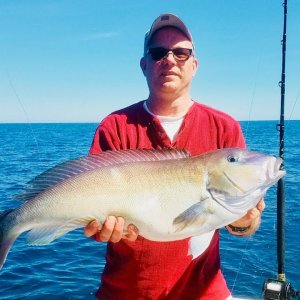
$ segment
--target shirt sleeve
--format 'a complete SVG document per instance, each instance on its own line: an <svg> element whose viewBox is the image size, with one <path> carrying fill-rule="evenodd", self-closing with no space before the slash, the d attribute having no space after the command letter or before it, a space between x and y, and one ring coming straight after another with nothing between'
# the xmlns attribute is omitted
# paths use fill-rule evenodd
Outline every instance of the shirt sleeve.
<svg viewBox="0 0 300 300"><path fill-rule="evenodd" d="M243 133L240 125L239 122L238 122L234 120L228 127L225 131L225 137L224 144L224 148L246 148L246 145Z"/></svg>
<svg viewBox="0 0 300 300"><path fill-rule="evenodd" d="M120 150L120 138L119 138L117 133L118 131L116 127L117 127L115 123L111 117L108 117L102 121L96 130L92 143L90 148L89 155L98 154L104 151L111 150Z"/></svg>

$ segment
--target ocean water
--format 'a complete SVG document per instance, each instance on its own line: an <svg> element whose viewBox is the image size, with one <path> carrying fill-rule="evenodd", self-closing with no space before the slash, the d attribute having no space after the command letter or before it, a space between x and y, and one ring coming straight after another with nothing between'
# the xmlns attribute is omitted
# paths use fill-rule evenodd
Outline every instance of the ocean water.
<svg viewBox="0 0 300 300"><path fill-rule="evenodd" d="M101 273L105 263L105 244L96 242L84 237L82 230L76 230L47 246L31 247L27 246L25 234L20 236L14 244L3 268L0 272L0 299L94 299L94 295L98 287ZM18 206L18 202L12 199L12 195L16 194L30 179L49 168L61 162L87 154L97 124L0 124L0 211ZM231 236L225 230L221 230L221 250L222 268L229 287L235 296L242 296L254 299L260 299L262 286L265 279L270 278L276 278L277 267L276 248L276 188L272 187L267 193L266 200L267 207L263 215L261 227L255 235L249 238L239 238ZM286 123L285 162L287 174L285 179L286 185L286 263L285 267L287 278L292 284L295 289L300 290L300 276L299 272L300 260L300 187L299 183L300 173L300 121L290 121ZM275 121L242 122L243 129L249 149L274 155L278 155L278 134Z"/></svg>

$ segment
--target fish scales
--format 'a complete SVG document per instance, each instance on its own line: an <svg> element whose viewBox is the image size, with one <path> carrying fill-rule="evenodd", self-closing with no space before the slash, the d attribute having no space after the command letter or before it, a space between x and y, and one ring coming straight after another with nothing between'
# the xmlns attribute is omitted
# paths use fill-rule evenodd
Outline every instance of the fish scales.
<svg viewBox="0 0 300 300"><path fill-rule="evenodd" d="M279 180L286 173L280 169L282 159L271 156L242 149L222 149L191 158L186 152L175 150L162 151L148 150L111 151L97 156L85 157L61 164L43 173L30 182L29 188L18 197L27 201L17 209L0 213L0 269L14 240L23 232L28 231L27 238L30 244L47 244L74 229L86 226L93 218L103 222L108 215L122 216L126 220L126 225L131 223L137 226L141 235L150 240L163 241L177 240L206 233L228 224L242 217L247 211L255 206L270 186Z"/></svg>
<svg viewBox="0 0 300 300"><path fill-rule="evenodd" d="M86 216L91 218L98 218L102 221L107 215L112 214L121 215L128 219L127 223L136 222L138 227L139 217L132 218L138 212L143 214L143 218L155 219L160 218L166 219L166 213L173 211L173 218L191 205L198 201L199 197L193 202L184 202L180 201L184 195L189 199L194 199L193 194L200 195L200 190L201 184L199 181L199 172L192 174L194 167L190 168L192 164L187 161L179 161L176 163L169 161L160 161L158 162L139 162L135 164L128 164L105 167L99 170L90 171L68 179L37 196L33 201L28 201L21 210L31 212L26 214L26 218L21 221L26 224L29 220L34 220L41 215L45 215L45 219L50 223L54 220L77 219ZM146 208L153 208L150 211ZM16 214L20 213L17 209ZM154 211L156 215L152 214Z"/></svg>

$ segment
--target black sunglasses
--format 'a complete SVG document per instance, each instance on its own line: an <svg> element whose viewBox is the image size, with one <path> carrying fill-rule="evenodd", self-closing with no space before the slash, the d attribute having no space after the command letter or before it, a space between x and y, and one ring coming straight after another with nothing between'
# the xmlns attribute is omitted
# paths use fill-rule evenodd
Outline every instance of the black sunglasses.
<svg viewBox="0 0 300 300"><path fill-rule="evenodd" d="M192 54L193 50L188 48L180 48L168 49L161 47L156 47L154 48L150 48L148 49L148 53L154 61L158 61L166 57L171 52L173 55L175 60L178 61L187 61L190 57Z"/></svg>

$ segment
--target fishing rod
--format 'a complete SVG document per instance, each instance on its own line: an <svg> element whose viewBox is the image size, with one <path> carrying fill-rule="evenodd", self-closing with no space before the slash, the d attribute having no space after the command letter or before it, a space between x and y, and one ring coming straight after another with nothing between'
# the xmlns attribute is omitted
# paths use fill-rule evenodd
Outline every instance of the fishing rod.
<svg viewBox="0 0 300 300"><path fill-rule="evenodd" d="M278 268L277 279L267 279L263 286L263 299L266 300L287 300L292 298L296 298L300 299L300 292L295 291L292 287L290 283L286 282L285 269L284 271L285 261L285 183L283 178L281 178L278 183L277 188L277 254ZM277 125L277 129L279 132L280 139L279 146L279 155L283 160L281 169L284 169L284 132L285 127L284 125L285 79L286 44L287 7L287 0L284 0L283 6L284 10L283 36L282 41L282 67L281 80L279 84L281 91L280 117L280 121Z"/></svg>

